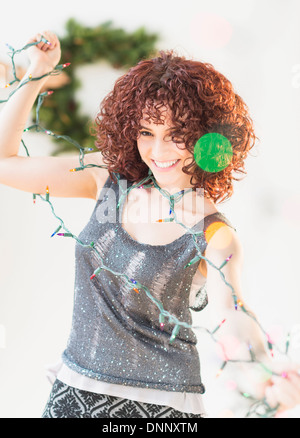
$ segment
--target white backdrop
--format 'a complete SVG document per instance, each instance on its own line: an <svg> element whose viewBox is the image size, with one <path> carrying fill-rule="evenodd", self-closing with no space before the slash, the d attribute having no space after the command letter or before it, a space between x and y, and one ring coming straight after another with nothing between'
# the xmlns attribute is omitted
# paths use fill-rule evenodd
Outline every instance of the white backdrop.
<svg viewBox="0 0 300 438"><path fill-rule="evenodd" d="M234 197L219 207L236 227L245 250L243 284L245 300L256 312L262 324L280 344L288 331L292 331L292 356L300 361L300 296L298 272L300 236L299 143L300 93L300 5L298 0L213 0L209 2L202 0L154 0L145 3L135 0L105 2L88 0L84 2L52 0L48 5L32 0L14 2L14 9L8 3L1 8L0 29L1 59L5 59L5 42L19 48L35 33L49 28L63 36L65 22L72 16L85 25L95 26L107 20L113 20L114 24L131 31L141 26L160 34L159 49L174 49L182 55L211 63L231 80L237 91L247 103L255 123L260 142L247 163L248 176L241 182L236 183ZM74 268L74 240L49 239L57 224L46 204L38 202L34 207L31 194L20 192L4 186L0 188L0 418L39 418L51 388L46 378L45 365L57 361L66 345L71 322ZM229 417L241 415L239 407L241 399L232 389L229 376L215 378L221 360L215 354L210 340L201 334L199 338L203 379L208 391L203 398L210 417ZM77 73L84 84L77 94L82 103L82 111L94 118L100 101L110 89L114 81L122 72L113 70L105 63L79 68ZM88 220L94 206L92 200L52 198L57 213L74 234L78 234ZM31 155L50 155L53 146L46 137L34 134L26 136ZM197 316L197 323L205 326L208 322L206 311ZM285 414L290 417L300 417L298 408ZM205 28L208 39L201 32Z"/></svg>

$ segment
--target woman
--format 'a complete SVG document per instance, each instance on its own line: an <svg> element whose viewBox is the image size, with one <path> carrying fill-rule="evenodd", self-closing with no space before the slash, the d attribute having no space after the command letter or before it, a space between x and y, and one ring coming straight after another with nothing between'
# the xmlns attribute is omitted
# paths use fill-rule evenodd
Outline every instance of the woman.
<svg viewBox="0 0 300 438"><path fill-rule="evenodd" d="M24 191L43 194L47 185L52 196L93 198L97 201L91 219L79 237L82 244L76 244L76 269L74 314L68 345L62 356L63 361L43 414L43 418L84 417L200 418L205 414L201 397L205 389L202 382L195 335L191 329L190 309L201 310L208 302L217 328L215 335L224 352L224 357L234 361L248 361L250 343L256 359L276 372L267 383L253 385L253 395L267 400L270 405L284 409L293 407L300 402L300 380L295 369L273 364L265 350L264 341L255 318L236 310L237 303L245 309L240 286L242 259L242 249L234 227L216 208L216 204L232 195L233 172L243 172L244 161L255 140L252 122L243 101L234 91L230 82L210 65L187 60L162 52L159 57L141 62L118 80L113 90L103 102L96 120L96 144L100 151L85 156L85 165L94 164L77 173L68 171L77 166L78 157L18 157L20 141L31 107L48 78L28 83L12 96L1 113L0 128L0 182ZM205 171L194 160L194 145L205 133L223 134L231 143L234 155L223 170ZM61 56L59 40L52 32L35 35L31 42L42 41L29 49L30 65L23 81L30 77L40 77L54 69ZM230 358L226 342L229 333L240 341L240 348ZM237 367L237 375L245 376L248 371ZM222 265L223 277L215 267Z"/></svg>

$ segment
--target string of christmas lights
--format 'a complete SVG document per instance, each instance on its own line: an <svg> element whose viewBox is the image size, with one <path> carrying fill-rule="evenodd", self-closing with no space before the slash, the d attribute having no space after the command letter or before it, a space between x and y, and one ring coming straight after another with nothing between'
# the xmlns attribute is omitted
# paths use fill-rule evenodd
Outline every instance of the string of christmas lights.
<svg viewBox="0 0 300 438"><path fill-rule="evenodd" d="M174 195L170 195L167 191L159 187L150 169L147 176L141 181L124 190L119 183L119 188L122 193L116 209L119 209L131 190L135 188L142 188L155 187L169 202L169 218L157 219L157 222L175 222L184 227L186 231L192 235L193 242L197 250L197 255L184 267L187 268L203 259L214 268L218 270L224 283L230 288L235 310L244 312L257 324L265 337L268 350L273 358L275 348L281 354L288 356L290 343L290 334L288 334L284 352L280 351L254 315L246 309L245 305L238 298L232 286L228 283L222 270L234 255L229 255L218 268L202 254L197 239L204 231L197 232L190 229L178 220L175 210L175 203L181 200L184 195L195 189L183 190ZM128 292L132 290L137 293L143 292L157 307L159 311L159 325L163 331L166 319L174 326L169 342L173 342L178 334L181 327L202 331L208 334L215 343L219 343L215 335L226 322L225 318L213 331L203 327L196 327L179 320L165 309L160 301L153 297L150 290L135 279L129 277L125 274L116 272L104 265L103 261L93 242L85 244L67 228L63 220L56 215L54 207L50 199L49 187L46 187L45 196L38 194L33 194L33 201L36 202L37 197L48 204L54 216L59 224L51 236L69 237L75 239L78 244L95 252L100 264L90 278L91 282L104 269L116 276L122 276L126 281ZM52 95L53 91L46 91L38 96L36 111L36 122L24 130L24 132L33 131L49 135L56 139L63 139L79 149L79 166L69 170L72 172L81 171L86 168L93 167L107 168L107 166L101 166L92 164L84 165L84 155L92 149L82 148L78 142L68 136L57 134L44 128L40 123L39 112L45 98ZM71 64L57 65L53 71L39 77L33 77L29 75L28 79L22 82L17 78L14 58L17 54L42 41L47 42L42 37L40 41L28 44L20 49L16 50L9 45L9 55L11 59L14 79L3 88L7 88L18 82L18 87L10 93L6 100L1 100L0 104L7 102L16 91L29 82L39 80L48 75L58 74ZM261 418L269 418L275 416L279 407L271 408L265 398L257 400L248 393L240 393L243 397L252 401L251 407L245 417L256 415ZM219 377L229 363L257 363L271 375L287 377L286 373L279 374L267 368L265 364L258 360L251 345L247 346L249 354L249 360L237 360L231 359L226 356L217 373ZM28 149L23 139L21 141L27 155L30 156ZM120 174L115 174L116 179L120 182Z"/></svg>
<svg viewBox="0 0 300 438"><path fill-rule="evenodd" d="M0 104L8 101L14 93L18 91L22 87L31 81L38 81L45 77L50 76L56 75L60 74L62 70L70 65L70 63L62 64L58 65L51 71L43 75L38 77L33 77L30 73L28 78L23 81L17 77L16 70L15 61L14 59L17 54L22 52L22 51L26 50L30 47L38 44L43 41L45 43L45 39L42 37L38 42L30 43L26 45L20 49L16 50L8 44L5 45L11 50L8 53L11 59L13 78L10 82L5 85L4 88L8 88L15 84L15 83L19 83L19 86L13 90L12 90L7 99L3 100L0 100Z"/></svg>

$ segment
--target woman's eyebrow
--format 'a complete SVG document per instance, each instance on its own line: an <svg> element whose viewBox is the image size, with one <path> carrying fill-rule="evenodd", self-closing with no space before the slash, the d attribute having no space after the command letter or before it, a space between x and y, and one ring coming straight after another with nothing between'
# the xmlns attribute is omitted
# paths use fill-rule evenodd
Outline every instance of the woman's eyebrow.
<svg viewBox="0 0 300 438"><path fill-rule="evenodd" d="M146 127L142 125L140 125L141 130L142 129L145 129L151 131L151 128ZM175 129L171 127L171 128L166 129L165 131L169 131L173 129Z"/></svg>

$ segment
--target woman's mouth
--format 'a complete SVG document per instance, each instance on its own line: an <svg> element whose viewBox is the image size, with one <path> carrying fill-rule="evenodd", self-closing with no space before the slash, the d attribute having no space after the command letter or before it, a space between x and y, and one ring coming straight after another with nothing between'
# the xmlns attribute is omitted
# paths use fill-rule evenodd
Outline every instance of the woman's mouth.
<svg viewBox="0 0 300 438"><path fill-rule="evenodd" d="M150 160L154 163L155 167L161 171L167 171L174 168L178 163L181 160L177 159L179 160L161 161Z"/></svg>

